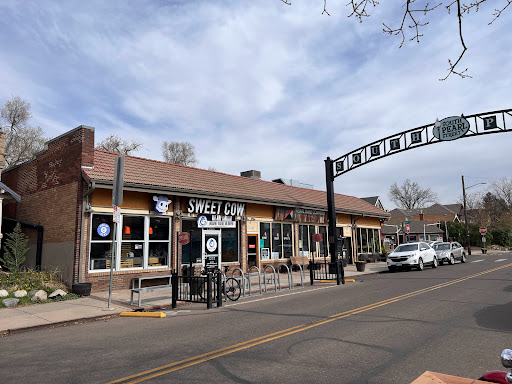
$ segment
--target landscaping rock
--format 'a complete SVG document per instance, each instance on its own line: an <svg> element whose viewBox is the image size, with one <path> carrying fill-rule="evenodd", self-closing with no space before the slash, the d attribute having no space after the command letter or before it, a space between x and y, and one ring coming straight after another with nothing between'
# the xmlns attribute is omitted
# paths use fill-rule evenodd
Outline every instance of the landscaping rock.
<svg viewBox="0 0 512 384"><path fill-rule="evenodd" d="M27 291L25 290L18 290L14 292L14 296L17 298L19 298L27 296Z"/></svg>
<svg viewBox="0 0 512 384"><path fill-rule="evenodd" d="M34 301L40 301L47 300L47 293L43 290L38 290L33 296L31 300Z"/></svg>
<svg viewBox="0 0 512 384"><path fill-rule="evenodd" d="M32 297L33 297L36 292L38 292L38 290L33 290L29 291L29 296Z"/></svg>
<svg viewBox="0 0 512 384"><path fill-rule="evenodd" d="M8 292L6 290L2 289L1 291L0 289L0 298L6 297L8 296Z"/></svg>
<svg viewBox="0 0 512 384"><path fill-rule="evenodd" d="M7 299L3 299L2 302L6 307L14 307L18 304L19 300L20 299L13 298L9 298Z"/></svg>
<svg viewBox="0 0 512 384"><path fill-rule="evenodd" d="M52 292L49 296L49 298L53 298L61 296L62 297L66 295L67 293L64 291L60 289L55 290L57 291Z"/></svg>

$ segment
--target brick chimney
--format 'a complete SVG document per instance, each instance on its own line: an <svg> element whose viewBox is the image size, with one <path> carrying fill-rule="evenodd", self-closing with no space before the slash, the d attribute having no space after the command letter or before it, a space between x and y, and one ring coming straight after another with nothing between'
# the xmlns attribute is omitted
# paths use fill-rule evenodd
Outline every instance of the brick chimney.
<svg viewBox="0 0 512 384"><path fill-rule="evenodd" d="M419 215L419 219L420 221L424 221L424 214L421 212Z"/></svg>

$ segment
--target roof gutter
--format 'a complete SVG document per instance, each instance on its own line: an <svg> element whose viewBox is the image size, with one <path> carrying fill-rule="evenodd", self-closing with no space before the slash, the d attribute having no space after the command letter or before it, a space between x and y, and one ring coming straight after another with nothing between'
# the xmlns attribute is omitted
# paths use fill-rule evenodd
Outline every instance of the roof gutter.
<svg viewBox="0 0 512 384"><path fill-rule="evenodd" d="M193 191L182 189L162 188L152 187L144 185L129 183L124 182L123 191L131 191L151 193L172 194L178 196L206 198L211 197L225 198L232 201L256 203L266 203L272 205L277 205L286 207L295 208L298 206L299 202L284 201L278 200L250 198L205 191L202 193L198 193L198 191ZM364 212L353 210L336 208L336 213L340 213L352 215L361 215L368 217L389 218L390 214L386 212L382 214L370 212ZM301 208L310 209L314 209L326 211L328 207L321 205L307 205L303 203L299 203ZM112 182L103 180L94 180L93 183L96 183L96 186L105 188L112 189Z"/></svg>

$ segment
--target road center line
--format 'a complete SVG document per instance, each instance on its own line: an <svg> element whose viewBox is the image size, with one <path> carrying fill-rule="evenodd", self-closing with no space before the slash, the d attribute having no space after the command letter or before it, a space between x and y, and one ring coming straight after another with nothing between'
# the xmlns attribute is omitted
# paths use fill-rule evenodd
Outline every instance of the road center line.
<svg viewBox="0 0 512 384"><path fill-rule="evenodd" d="M499 262L506 261L509 259L499 259L495 260L495 262Z"/></svg>
<svg viewBox="0 0 512 384"><path fill-rule="evenodd" d="M145 381L211 360L278 339L314 328L334 321L400 301L414 296L429 292L455 284L486 274L512 266L512 263L470 275L468 276L415 291L392 298L340 313L318 320L286 329L243 342L222 348L176 362L162 366L107 383L108 384L120 383L133 384Z"/></svg>
<svg viewBox="0 0 512 384"><path fill-rule="evenodd" d="M484 261L483 259L479 259L481 260L476 260L470 262L472 263L476 263Z"/></svg>

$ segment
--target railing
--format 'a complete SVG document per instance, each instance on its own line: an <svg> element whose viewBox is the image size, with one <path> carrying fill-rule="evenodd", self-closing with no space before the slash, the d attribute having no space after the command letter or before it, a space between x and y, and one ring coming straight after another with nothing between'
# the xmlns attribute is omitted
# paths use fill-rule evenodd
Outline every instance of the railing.
<svg viewBox="0 0 512 384"><path fill-rule="evenodd" d="M266 265L263 271L264 291L267 292L267 274L266 271L269 268L271 268L273 275L269 278L268 279L271 280L273 279L274 284L274 288L277 293L277 285L276 272L273 266L271 265Z"/></svg>
<svg viewBox="0 0 512 384"><path fill-rule="evenodd" d="M310 263L310 277L311 285L313 285L315 280L331 280L336 281L339 286L340 283L345 284L344 273L343 269L340 264L343 261L339 260L335 262L314 262Z"/></svg>
<svg viewBox="0 0 512 384"><path fill-rule="evenodd" d="M304 272L302 266L298 263L294 262L296 263L292 263L291 268L292 272L294 266L298 266L300 271L301 282L301 286L304 287ZM292 284L293 282L293 272L292 274Z"/></svg>
<svg viewBox="0 0 512 384"><path fill-rule="evenodd" d="M279 273L282 267L286 268L287 272L288 283L290 291L292 288L293 290L293 277L291 276L289 267L285 264L280 264L278 267L278 272L277 277L278 275L278 280L279 290L281 290L280 273Z"/></svg>
<svg viewBox="0 0 512 384"><path fill-rule="evenodd" d="M245 297L245 276L241 268L235 268L231 273L231 277L240 282L242 293L242 297ZM237 270L239 272L239 276L234 276L234 274ZM228 298L224 299L227 300L227 299Z"/></svg>
<svg viewBox="0 0 512 384"><path fill-rule="evenodd" d="M172 295L172 308L176 308L178 301L200 303L205 303L208 309L212 308L214 301L220 308L222 305L222 282L223 277L221 273L217 273L215 274L209 273L205 276L180 276L176 273L173 273L171 277Z"/></svg>
<svg viewBox="0 0 512 384"><path fill-rule="evenodd" d="M254 268L257 272L257 277L259 285L259 294L263 294L261 284L260 270L259 269L257 266L252 266L249 270L247 276L247 281L249 296L252 294L251 289L251 284L252 284L251 280L252 274L251 272ZM245 289L244 287L244 291L245 293Z"/></svg>

